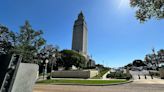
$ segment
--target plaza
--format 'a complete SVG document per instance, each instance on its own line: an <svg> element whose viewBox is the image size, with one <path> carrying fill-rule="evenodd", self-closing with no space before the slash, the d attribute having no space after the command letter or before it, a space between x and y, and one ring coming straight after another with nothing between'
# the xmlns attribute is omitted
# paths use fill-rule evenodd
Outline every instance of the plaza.
<svg viewBox="0 0 164 92"><path fill-rule="evenodd" d="M164 90L164 84L148 84L140 83L142 84L134 83L130 83L128 84L115 85L109 86L87 86L71 85L35 85L34 90L33 92L163 92Z"/></svg>
<svg viewBox="0 0 164 92"><path fill-rule="evenodd" d="M11 1L7 0L3 0L0 9L2 13L0 19L0 92L164 92L164 45L163 41L164 27L164 0L85 0L17 0Z"/></svg>
<svg viewBox="0 0 164 92"><path fill-rule="evenodd" d="M164 80L160 79L161 78L156 78L156 77L152 79L150 76L147 76L147 79L145 79L144 75L149 73L146 71L130 71L130 73L131 73L133 77L133 81L129 83L116 85L112 85L98 86L75 85L54 85L48 84L50 85L40 84L36 84L34 88L33 92L56 92L54 91L59 92L142 92L140 91L145 92L163 92L164 90ZM139 80L138 75L138 74L142 75L139 77L141 77ZM108 79L104 78L104 81L105 79L107 81L111 79ZM104 75L106 75L105 73Z"/></svg>

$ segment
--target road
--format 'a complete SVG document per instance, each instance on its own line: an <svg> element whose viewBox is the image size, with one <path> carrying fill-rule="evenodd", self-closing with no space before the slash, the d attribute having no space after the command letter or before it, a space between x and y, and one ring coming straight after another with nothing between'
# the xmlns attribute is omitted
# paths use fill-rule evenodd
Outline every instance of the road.
<svg viewBox="0 0 164 92"><path fill-rule="evenodd" d="M112 86L83 86L67 85L36 85L33 92L164 92L164 85L160 84L139 84L131 83L129 84L116 85Z"/></svg>

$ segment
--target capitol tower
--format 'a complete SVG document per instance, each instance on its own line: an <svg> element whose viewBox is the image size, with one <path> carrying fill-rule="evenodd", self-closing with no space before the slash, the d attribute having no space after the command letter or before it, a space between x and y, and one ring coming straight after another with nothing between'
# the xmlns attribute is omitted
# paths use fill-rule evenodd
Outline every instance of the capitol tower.
<svg viewBox="0 0 164 92"><path fill-rule="evenodd" d="M75 21L73 29L73 33L72 46L72 50L76 51L85 56L86 58L87 56L87 48L88 40L87 42L88 35L87 24L86 24L84 16L82 12L80 12L79 16L78 14L78 19Z"/></svg>

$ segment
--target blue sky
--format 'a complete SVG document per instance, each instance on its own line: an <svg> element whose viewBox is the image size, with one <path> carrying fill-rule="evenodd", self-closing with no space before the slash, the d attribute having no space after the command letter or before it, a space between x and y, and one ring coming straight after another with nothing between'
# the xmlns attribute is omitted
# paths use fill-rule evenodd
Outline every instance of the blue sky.
<svg viewBox="0 0 164 92"><path fill-rule="evenodd" d="M104 64L106 66L117 67L122 66L128 63L133 61L135 59L144 59L145 54L150 53L153 46L157 50L164 48L164 20L155 20L153 19L149 21L142 24L135 18L135 9L129 7L128 0L1 0L0 11L1 11L0 16L0 23L7 26L14 31L19 31L19 27L23 24L25 20L29 20L31 24L34 29L40 29L44 30L44 37L47 41L47 44L51 44L58 45L62 49L71 49L72 39L72 31L74 22L77 17L78 13L82 10L84 14L88 27L88 51L89 55L92 55L93 59L96 60L96 63Z"/></svg>

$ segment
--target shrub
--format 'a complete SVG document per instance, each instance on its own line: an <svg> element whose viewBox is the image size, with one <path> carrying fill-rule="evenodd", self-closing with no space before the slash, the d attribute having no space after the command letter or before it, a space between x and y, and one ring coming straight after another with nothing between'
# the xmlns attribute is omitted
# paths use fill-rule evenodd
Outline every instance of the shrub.
<svg viewBox="0 0 164 92"><path fill-rule="evenodd" d="M75 51L71 50L63 50L59 53L61 53L61 57L63 62L63 66L67 69L66 70L70 68L71 66L72 68L72 64L73 65L77 67L84 68L86 67L85 61L86 63L86 58L82 55Z"/></svg>
<svg viewBox="0 0 164 92"><path fill-rule="evenodd" d="M125 79L128 80L132 78L131 74L119 72L111 72L109 75L108 73L106 77L109 78L121 79Z"/></svg>
<svg viewBox="0 0 164 92"><path fill-rule="evenodd" d="M115 72L111 72L109 75L108 73L106 77L109 78L114 78L115 74Z"/></svg>
<svg viewBox="0 0 164 92"><path fill-rule="evenodd" d="M150 75L155 76L160 76L159 72L149 72Z"/></svg>

